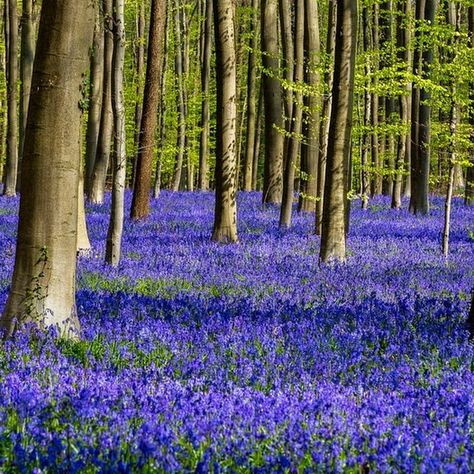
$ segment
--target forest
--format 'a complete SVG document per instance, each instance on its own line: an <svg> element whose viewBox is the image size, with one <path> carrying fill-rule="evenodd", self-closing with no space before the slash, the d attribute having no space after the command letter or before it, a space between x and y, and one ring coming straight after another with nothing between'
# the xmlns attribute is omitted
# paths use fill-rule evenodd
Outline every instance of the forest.
<svg viewBox="0 0 474 474"><path fill-rule="evenodd" d="M0 0L0 417L0 473L66 473L471 473L474 465L474 0Z"/></svg>

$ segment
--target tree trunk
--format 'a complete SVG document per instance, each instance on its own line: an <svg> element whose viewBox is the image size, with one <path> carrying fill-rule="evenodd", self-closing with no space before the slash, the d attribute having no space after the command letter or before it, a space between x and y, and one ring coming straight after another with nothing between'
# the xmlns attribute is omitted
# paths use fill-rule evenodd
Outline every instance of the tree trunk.
<svg viewBox="0 0 474 474"><path fill-rule="evenodd" d="M470 141L473 148L470 152L470 158L466 173L465 200L465 205L474 205L474 111L473 107L474 101L474 81L471 81L469 93L471 105L469 109L469 124L471 128ZM474 49L474 6L468 8L469 45L472 52ZM474 308L470 311L473 312ZM473 322L474 324L474 317Z"/></svg>
<svg viewBox="0 0 474 474"><path fill-rule="evenodd" d="M88 234L86 218L85 207L84 179L84 177L82 166L82 162L80 168L80 173L78 187L78 211L77 234L77 254L86 253L91 249L91 246ZM81 157L81 163L82 161L82 153L80 153Z"/></svg>
<svg viewBox="0 0 474 474"><path fill-rule="evenodd" d="M279 68L278 59L279 55L278 40L278 7L277 0L262 0L261 19L262 53L262 59L264 71L263 80L265 112L265 150L263 196L263 203L280 203L282 195L282 174L284 138L281 132L283 125L283 116L282 93L279 77Z"/></svg>
<svg viewBox="0 0 474 474"><path fill-rule="evenodd" d="M111 210L106 245L105 261L114 267L118 266L120 262L124 215L124 197L126 182L126 142L125 119L125 109L123 92L124 74L125 41L124 8L125 0L114 0L113 16L114 22L114 47L112 67L112 102L114 121L114 145L112 166L113 172L113 180Z"/></svg>
<svg viewBox="0 0 474 474"><path fill-rule="evenodd" d="M326 67L324 79L324 83L327 89L327 93L323 99L320 128L319 151L320 155L319 158L317 176L317 196L315 222L315 233L321 236L322 228L322 222L324 202L324 193L326 174L326 161L329 137L329 129L332 106L332 96L331 92L333 84L333 76L332 67ZM330 0L328 12L328 29L326 41L326 55L331 62L334 58L337 4L335 0Z"/></svg>
<svg viewBox="0 0 474 474"><path fill-rule="evenodd" d="M184 84L183 47L179 0L176 0L175 23L175 71L176 83L178 91L178 121L177 152L174 171L173 184L173 191L179 191L181 185L183 164L185 154L186 142L186 110Z"/></svg>
<svg viewBox="0 0 474 474"><path fill-rule="evenodd" d="M264 107L263 100L264 102L264 96L263 92L262 81L260 81L259 90L258 109L257 113L256 126L256 133L254 150L253 154L252 175L252 190L258 190L258 180L259 170L260 152L261 138L262 134L261 130L262 118Z"/></svg>
<svg viewBox="0 0 474 474"><path fill-rule="evenodd" d="M21 56L20 69L20 105L19 109L20 113L19 153L18 167L17 172L17 191L20 192L21 178L21 164L24 142L24 134L26 126L29 99L31 87L31 82L35 50L35 31L33 19L33 0L23 0L23 6L21 24Z"/></svg>
<svg viewBox="0 0 474 474"><path fill-rule="evenodd" d="M135 123L134 133L135 155L133 161L131 186L133 190L135 186L137 158L139 151L139 138L140 134L143 109L143 105L142 101L143 95L143 75L145 63L145 46L146 42L145 33L146 22L145 1L141 0L138 7L138 13L136 21L136 34L135 57L136 81L136 90L137 98L135 106L134 124Z"/></svg>
<svg viewBox="0 0 474 474"><path fill-rule="evenodd" d="M161 70L163 62L163 48L166 19L166 0L152 0L146 74L140 137L139 144L139 153L137 159L137 172L131 210L131 217L136 220L146 218L149 214L151 182L154 142L157 119L157 110L160 99L161 83Z"/></svg>
<svg viewBox="0 0 474 474"><path fill-rule="evenodd" d="M285 161L285 166L283 188L283 196L279 224L281 228L287 228L291 227L291 223L294 194L295 167L300 145L300 138L302 126L303 110L302 106L303 102L303 94L301 88L298 88L294 96L295 102L292 107L291 134L288 145L288 155ZM292 80L297 86L302 84L304 79L304 58L305 24L305 0L297 0L295 8L296 25L294 43L294 55L295 59L294 76Z"/></svg>
<svg viewBox="0 0 474 474"><path fill-rule="evenodd" d="M368 207L370 191L370 180L369 165L371 146L371 135L369 131L371 126L372 112L372 94L369 89L372 73L372 66L370 61L366 61L365 72L368 83L365 88L364 95L364 122L365 130L362 139L361 162L361 201L362 209L366 210ZM363 10L363 44L364 52L369 52L372 47L372 41L370 25L370 5L364 5Z"/></svg>
<svg viewBox="0 0 474 474"><path fill-rule="evenodd" d="M210 117L210 107L209 89L211 69L212 37L212 19L213 15L212 0L205 0L205 20L203 26L203 44L201 65L201 80L202 98L201 121L200 147L199 158L199 189L206 191L209 187L208 169L209 153Z"/></svg>
<svg viewBox="0 0 474 474"><path fill-rule="evenodd" d="M351 0L343 0L338 4L336 24L336 35L334 73L334 81L332 90L333 102L330 124L330 133L331 139L328 144L326 176L321 243L320 260L325 263L332 260L345 261L346 222L347 194L347 180L351 150L352 116L354 85L356 44L357 34L357 3Z"/></svg>
<svg viewBox="0 0 474 474"><path fill-rule="evenodd" d="M216 140L216 169L215 173L216 189L215 215L212 240L220 243L234 242L238 241L236 217L236 156L235 152L236 142L236 122L237 116L236 101L237 97L236 76L236 61L234 29L234 9L232 0L214 0L214 21L216 48L217 121Z"/></svg>
<svg viewBox="0 0 474 474"><path fill-rule="evenodd" d="M103 24L101 20L101 16L98 12L95 27L94 36L90 59L90 80L89 103L88 118L86 136L85 178L85 188L88 195L89 193L97 150L98 140L101 120L102 102L102 94L104 55L104 39Z"/></svg>
<svg viewBox="0 0 474 474"><path fill-rule="evenodd" d="M318 164L320 156L319 139L321 116L321 104L319 88L321 79L320 74L318 69L320 65L320 48L319 17L318 0L306 0L305 7L305 38L306 72L305 82L313 89L305 101L305 105L307 109L305 120L305 140L302 144L301 157L301 189L299 201L299 211L304 212L315 212L316 207L317 187L317 180Z"/></svg>
<svg viewBox="0 0 474 474"><path fill-rule="evenodd" d="M22 167L23 190L21 195L17 244L12 286L0 324L6 331L7 336L12 335L17 327L31 321L41 326L57 326L62 335L68 337L78 336L79 324L76 312L75 299L78 193L80 168L81 112L79 105L82 98L81 86L88 67L88 53L92 40L95 14L93 3L88 0L76 0L72 2L50 0L43 3L39 30L37 54L34 67Z"/></svg>
<svg viewBox="0 0 474 474"><path fill-rule="evenodd" d="M7 104L8 110L6 160L4 179L4 188L3 192L5 196L15 196L18 170L18 117L17 106L18 66L18 29L17 6L17 0L6 0L8 3L8 17L9 33L7 55Z"/></svg>
<svg viewBox="0 0 474 474"><path fill-rule="evenodd" d="M431 107L429 103L431 96L430 91L422 86L421 90L414 89L412 108L412 192L410 204L410 209L412 213L426 215L429 213L429 186L430 164L430 135ZM433 46L432 42L428 42L421 54L419 52L415 54L414 72L419 74L424 78L428 78L433 60ZM416 15L418 20L423 20L431 25L434 24L436 9L436 0L420 0L417 4ZM421 36L419 31L416 36ZM427 33L420 33L426 35Z"/></svg>
<svg viewBox="0 0 474 474"><path fill-rule="evenodd" d="M247 95L247 118L246 141L246 145L244 161L244 174L243 187L244 191L250 191L255 188L253 186L253 166L255 158L255 147L257 135L257 113L259 85L257 81L257 63L256 65L258 42L258 19L259 9L258 11L259 0L252 0L252 34L248 56Z"/></svg>
<svg viewBox="0 0 474 474"><path fill-rule="evenodd" d="M102 0L104 20L104 57L102 107L99 134L97 146L97 152L94 164L88 197L91 202L97 204L102 204L104 200L105 187L107 172L110 156L113 126L113 118L111 88L113 45L113 39L112 0Z"/></svg>
<svg viewBox="0 0 474 474"><path fill-rule="evenodd" d="M398 2L397 11L397 20L396 24L397 32L397 53L398 61L405 63L407 71L410 71L410 52L409 48L410 36L410 32L406 23L410 14L410 0ZM402 130L399 134L398 140L397 153L395 164L395 177L393 185L392 201L391 206L394 209L400 209L402 204L403 171L405 170L405 165L409 159L408 155L409 149L408 136L406 132ZM406 95L400 95L399 100L399 112L400 124L407 129L410 120L409 95L411 92L411 86L409 83L406 90Z"/></svg>

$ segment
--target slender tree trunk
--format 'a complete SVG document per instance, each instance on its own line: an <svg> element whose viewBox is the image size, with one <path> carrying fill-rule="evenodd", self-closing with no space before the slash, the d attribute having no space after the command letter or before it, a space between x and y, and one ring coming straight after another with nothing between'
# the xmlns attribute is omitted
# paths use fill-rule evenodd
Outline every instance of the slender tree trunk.
<svg viewBox="0 0 474 474"><path fill-rule="evenodd" d="M85 188L88 195L89 193L97 150L98 140L101 120L102 102L102 94L104 55L104 36L103 25L100 13L98 13L95 28L92 49L90 59L90 82L88 118L86 136L85 178Z"/></svg>
<svg viewBox="0 0 474 474"><path fill-rule="evenodd" d="M319 71L320 61L320 45L319 18L318 0L306 0L305 7L305 54L307 59L305 81L313 90L305 101L306 108L305 125L305 140L302 144L301 157L301 189L299 201L299 212L315 212L316 208L318 163L320 158L320 149L319 144L320 140L321 110L321 103L319 90L321 79Z"/></svg>
<svg viewBox="0 0 474 474"><path fill-rule="evenodd" d="M169 28L168 28L171 9L169 5L169 0L166 0L166 6L167 10L166 15L165 31L163 55L163 59L160 84L161 83L160 101L158 117L158 127L159 131L158 148L158 155L156 164L153 191L153 197L154 199L158 198L161 191L161 180L163 156L165 146L167 129L166 124L167 111L166 96L166 74L168 67L169 32Z"/></svg>
<svg viewBox="0 0 474 474"><path fill-rule="evenodd" d="M145 0L141 0L138 7L138 13L136 21L136 34L135 57L136 79L136 90L137 98L135 106L135 114L134 121L135 125L134 132L134 141L136 153L133 162L131 188L135 188L136 170L139 143L143 106L142 100L143 94L143 77L145 62L145 50L146 40L145 35L146 23Z"/></svg>
<svg viewBox="0 0 474 474"><path fill-rule="evenodd" d="M23 6L21 24L21 38L20 87L20 105L19 110L20 114L19 147L19 163L17 171L17 184L16 182L17 191L20 192L21 178L20 172L24 141L24 134L26 126L26 122L31 85L32 74L35 51L35 32L33 18L33 0L23 0L22 3Z"/></svg>
<svg viewBox="0 0 474 474"><path fill-rule="evenodd" d="M368 207L370 191L370 180L369 165L371 146L371 135L369 131L371 126L371 120L373 116L372 111L372 94L369 89L372 73L372 66L370 61L366 61L365 72L368 81L364 95L364 119L365 130L362 140L361 163L361 197L362 209L366 210ZM370 51L372 46L372 41L370 25L370 11L371 7L368 5L363 6L363 46L366 53Z"/></svg>
<svg viewBox="0 0 474 474"><path fill-rule="evenodd" d="M186 110L184 84L183 47L179 0L176 0L175 5L175 73L178 92L178 123L177 152L174 171L173 184L172 188L174 192L179 191L181 185L183 164L186 146Z"/></svg>
<svg viewBox="0 0 474 474"><path fill-rule="evenodd" d="M283 75L287 83L291 85L294 77L295 60L294 53L295 49L293 35L293 5L297 3L289 0L279 0L280 23L281 35L281 42L283 55L282 68ZM284 110L285 118L284 122L286 132L289 133L291 129L291 123L293 115L293 108L294 104L293 97L293 91L291 87L286 87L283 94L284 102ZM289 143L285 138L285 148L284 161L286 158L286 153L288 149Z"/></svg>
<svg viewBox="0 0 474 474"><path fill-rule="evenodd" d="M332 99L333 75L332 68L327 67L325 73L324 82L327 88L327 93L323 100L321 117L320 132L320 155L318 164L317 179L317 196L315 222L315 233L321 236L324 201L324 192L326 176L327 151L328 149L330 120L332 108ZM335 50L336 18L337 6L336 0L329 0L328 17L328 29L326 43L326 54L329 59L333 61Z"/></svg>
<svg viewBox="0 0 474 474"><path fill-rule="evenodd" d="M237 97L236 76L236 60L234 30L234 10L232 0L214 0L214 19L216 50L217 119L216 144L216 193L215 216L212 240L224 243L237 241L236 192L236 157L235 153L236 141L236 122L237 116L236 101Z"/></svg>
<svg viewBox="0 0 474 474"><path fill-rule="evenodd" d="M8 109L6 161L4 180L4 196L15 196L18 170L18 115L17 106L18 66L18 29L17 0L6 0L8 3L8 13L9 33L7 55L8 53L7 70L7 105Z"/></svg>
<svg viewBox="0 0 474 474"><path fill-rule="evenodd" d="M455 78L451 77L451 96L450 119L450 140L448 154L448 180L445 203L445 211L443 232L442 245L443 255L448 259L449 251L451 209L453 190L455 186L457 158L456 147L456 139L459 120L458 104L456 102L456 89ZM448 55L448 59L450 63L454 63L456 59L456 55L458 50L458 40L460 28L460 18L458 8L454 2L448 2L447 21L455 29L456 33L455 37L450 41L452 48Z"/></svg>
<svg viewBox="0 0 474 474"><path fill-rule="evenodd" d="M472 293L471 304L467 322L467 328L469 332L470 339L472 340L474 337L474 290Z"/></svg>
<svg viewBox="0 0 474 474"><path fill-rule="evenodd" d="M420 214L425 215L429 213L429 186L430 164L430 137L431 107L429 102L431 98L430 91L426 88L422 88L413 93L412 114L412 194L410 204L410 210L415 214ZM428 42L421 54L416 52L414 68L415 74L418 72L425 78L429 75L433 58L433 46L431 42ZM435 17L437 0L420 0L417 4L416 18L433 25ZM417 32L418 37L421 32Z"/></svg>
<svg viewBox="0 0 474 474"><path fill-rule="evenodd" d="M474 205L474 111L473 107L474 101L474 80L470 84L470 88L469 93L471 105L469 112L469 124L471 128L471 132L470 139L472 148L470 152L470 158L466 173L465 202L466 205ZM474 6L470 6L468 9L469 44L471 51L474 50ZM471 309L471 313L474 312L474 309ZM474 318L472 320L474 324Z"/></svg>
<svg viewBox="0 0 474 474"><path fill-rule="evenodd" d="M75 303L75 287L79 175L80 171L81 111L79 105L82 98L81 86L88 66L88 54L92 39L95 13L93 3L88 0L76 0L72 2L50 0L43 3L39 30L37 54L34 67L29 110L26 131L22 174L23 186L20 203L19 223L15 263L11 289L0 324L8 336L13 334L17 326L31 321L41 326L57 326L62 336L73 337L77 335L79 327Z"/></svg>
<svg viewBox="0 0 474 474"><path fill-rule="evenodd" d="M293 112L291 124L291 134L288 145L288 155L286 159L283 186L283 196L280 217L280 228L291 228L292 211L294 195L295 167L300 145L300 137L302 128L303 108L303 94L299 87L294 96L295 102L292 107ZM291 81L298 85L302 85L304 78L304 59L305 13L305 0L297 0L295 9L296 25L294 43L295 54L294 52L295 61L294 76Z"/></svg>
<svg viewBox="0 0 474 474"><path fill-rule="evenodd" d="M252 0L252 35L250 45L250 50L248 54L248 70L247 81L248 85L247 94L247 117L246 140L246 145L244 161L244 174L243 187L244 191L251 191L253 189L253 165L255 157L255 146L257 134L257 108L259 85L257 82L257 70L256 59L258 44L258 12L259 0Z"/></svg>
<svg viewBox="0 0 474 474"><path fill-rule="evenodd" d="M260 159L260 150L262 131L261 132L262 126L262 116L264 109L264 103L262 81L260 81L258 107L256 123L256 133L254 150L253 154L252 175L252 190L258 190L259 163Z"/></svg>
<svg viewBox="0 0 474 474"><path fill-rule="evenodd" d="M157 110L160 99L161 81L161 70L163 63L163 48L166 20L166 0L152 0L151 9L149 39L148 46L147 63L142 116L136 179L131 208L131 217L136 220L145 218L149 215L151 180L154 142L157 120Z"/></svg>
<svg viewBox="0 0 474 474"><path fill-rule="evenodd" d="M263 80L265 111L265 151L263 197L263 203L280 203L282 195L282 175L284 140L281 131L283 127L283 116L282 93L279 77L278 48L278 7L277 0L262 0L261 15L262 59L264 71Z"/></svg>
<svg viewBox="0 0 474 474"><path fill-rule="evenodd" d="M97 204L102 204L104 200L105 187L107 171L109 165L113 126L113 118L111 88L113 45L113 37L112 0L102 0L104 20L104 55L103 78L103 87L102 108L99 133L97 147L97 152L90 184L88 197L91 202Z"/></svg>
<svg viewBox="0 0 474 474"><path fill-rule="evenodd" d="M120 263L124 215L124 198L126 182L126 151L125 110L123 93L124 73L125 41L124 8L125 0L114 0L113 16L114 22L114 46L112 74L112 102L114 118L114 149L112 166L113 170L113 181L111 210L106 245L105 262L115 267Z"/></svg>
<svg viewBox="0 0 474 474"><path fill-rule="evenodd" d="M209 188L209 180L208 176L210 121L210 106L209 89L211 69L212 37L212 19L213 15L212 0L205 0L205 20L203 24L203 41L201 75L202 102L201 117L200 151L199 156L199 189L206 190Z"/></svg>
<svg viewBox="0 0 474 474"><path fill-rule="evenodd" d="M338 3L336 26L336 35L334 73L334 82L332 90L333 102L330 124L330 134L332 138L328 143L328 147L321 244L320 260L325 263L332 260L345 261L345 255L347 194L347 178L349 167L351 148L352 116L354 85L357 30L357 4L351 0L342 0Z"/></svg>
<svg viewBox="0 0 474 474"><path fill-rule="evenodd" d="M396 24L397 32L397 56L399 61L405 63L407 69L410 70L410 52L409 48L410 36L410 32L406 23L409 21L410 10L410 0L405 0L398 3L397 10L397 20ZM401 197L402 197L403 173L406 164L409 158L408 156L409 148L407 131L401 130L398 138L397 155L395 165L395 177L393 185L392 201L391 206L394 209L400 209L402 204ZM411 92L411 85L408 83L405 95L400 95L399 100L399 111L400 123L402 127L407 128L410 120L409 95Z"/></svg>

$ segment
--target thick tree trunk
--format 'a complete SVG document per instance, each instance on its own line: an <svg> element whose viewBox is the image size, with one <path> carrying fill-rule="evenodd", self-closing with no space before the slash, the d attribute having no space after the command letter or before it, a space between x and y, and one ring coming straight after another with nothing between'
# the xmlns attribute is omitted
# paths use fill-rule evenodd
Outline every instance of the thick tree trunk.
<svg viewBox="0 0 474 474"><path fill-rule="evenodd" d="M357 3L351 0L343 0L338 4L336 26L336 35L334 73L334 82L332 90L333 102L330 124L330 133L331 139L328 144L326 176L322 229L320 258L321 262L328 262L332 260L345 261L345 255L347 195L347 183L351 150L352 116L354 85L356 44L357 34Z"/></svg>
<svg viewBox="0 0 474 474"><path fill-rule="evenodd" d="M85 207L84 179L84 175L81 163L79 180L78 187L78 211L77 234L77 250L78 254L87 253L91 248L91 244L89 238L87 227ZM81 154L81 160L82 162L82 152Z"/></svg>
<svg viewBox="0 0 474 474"><path fill-rule="evenodd" d="M81 119L80 102L82 98L82 82L88 66L88 52L92 41L94 21L94 4L88 0L76 0L72 2L50 0L43 3L39 30L37 54L34 67L29 110L26 131L22 174L23 188L20 203L18 236L12 286L0 324L5 330L7 336L12 334L18 326L28 322L36 322L40 327L56 325L63 336L72 337L77 335L79 327L75 304L75 285L77 232L78 188L80 167Z"/></svg>
<svg viewBox="0 0 474 474"><path fill-rule="evenodd" d="M212 0L205 0L205 20L203 24L203 48L201 53L202 57L201 62L201 80L202 98L201 121L200 147L199 158L199 189L206 190L209 188L209 180L208 175L210 123L210 104L209 91L211 68L212 38L212 19L213 15Z"/></svg>
<svg viewBox="0 0 474 474"><path fill-rule="evenodd" d="M113 18L114 22L114 46L112 74L112 102L114 118L114 149L112 166L113 170L113 181L111 210L106 245L105 262L115 267L118 266L120 262L124 215L124 197L126 182L126 143L125 120L125 109L123 92L124 76L125 41L124 8L125 0L114 0Z"/></svg>
<svg viewBox="0 0 474 474"><path fill-rule="evenodd" d="M21 178L21 164L24 142L24 133L25 131L31 85L32 74L35 51L35 31L33 17L33 0L23 0L23 6L21 24L21 37L20 88L20 108L19 106L20 118L19 149L19 157L17 175L17 191L20 192Z"/></svg>
<svg viewBox="0 0 474 474"><path fill-rule="evenodd" d="M17 0L6 0L8 3L8 30L9 32L7 54L7 106L8 110L7 115L7 135L6 158L6 164L4 172L4 188L3 192L5 196L15 196L18 170L18 119L17 102L18 94L17 90L18 82L18 29L17 6Z"/></svg>
<svg viewBox="0 0 474 474"><path fill-rule="evenodd" d="M306 70L305 82L313 89L305 101L306 108L304 141L301 146L301 188L299 202L299 212L315 212L316 207L318 163L320 156L319 140L321 116L321 102L319 92L321 77L318 69L320 65L320 48L319 17L318 0L306 0L305 7L305 40Z"/></svg>
<svg viewBox="0 0 474 474"><path fill-rule="evenodd" d="M104 39L103 24L101 16L98 12L95 27L94 36L90 60L90 82L88 118L86 136L85 178L85 188L88 195L96 156L101 119L102 103L102 94L104 55Z"/></svg>
<svg viewBox="0 0 474 474"><path fill-rule="evenodd" d="M146 74L143 107L139 145L139 153L137 159L137 170L136 179L132 202L131 213L132 219L145 219L149 214L152 167L153 161L154 138L157 122L157 110L160 99L161 83L161 70L163 63L163 48L166 19L166 0L152 0Z"/></svg>
<svg viewBox="0 0 474 474"><path fill-rule="evenodd" d="M280 203L282 195L282 172L283 160L284 138L281 131L283 127L283 110L281 85L279 79L279 64L278 59L279 55L278 40L278 0L262 0L261 17L262 57L264 72L263 79L265 114L265 150L263 196L263 203Z"/></svg>
<svg viewBox="0 0 474 474"><path fill-rule="evenodd" d="M319 151L319 156L317 176L317 196L315 222L315 233L321 236L324 201L324 193L326 174L326 161L328 148L330 119L332 108L332 99L333 75L332 68L327 67L325 72L324 81L327 91L323 101L322 108L320 128ZM329 0L328 17L328 29L326 41L326 55L332 62L334 58L337 4L335 0Z"/></svg>
<svg viewBox="0 0 474 474"><path fill-rule="evenodd" d="M93 203L98 204L102 204L104 200L105 187L107 171L109 165L113 126L113 120L111 88L113 45L113 37L112 0L102 0L104 20L104 57L102 107L99 134L97 146L97 152L94 164L88 195L89 200Z"/></svg>
<svg viewBox="0 0 474 474"><path fill-rule="evenodd" d="M236 62L234 28L234 9L232 0L214 0L214 19L216 50L217 119L216 144L216 169L215 173L216 189L215 215L212 240L221 243L235 242L239 239L237 235L236 196L236 120L237 116L236 101L237 97L236 78Z"/></svg>
<svg viewBox="0 0 474 474"><path fill-rule="evenodd" d="M294 96L295 102L292 107L291 134L288 145L288 154L285 161L282 204L281 208L279 224L281 228L287 228L291 227L292 211L294 196L295 167L300 145L300 138L302 127L303 110L302 106L303 102L303 96L302 91L299 87ZM305 13L305 0L297 0L295 8L296 25L294 43L295 54L294 52L295 64L293 82L297 85L302 85L304 78L304 57Z"/></svg>
<svg viewBox="0 0 474 474"><path fill-rule="evenodd" d="M252 36L250 46L250 50L248 54L247 97L247 117L246 140L246 145L244 161L244 174L243 187L244 191L250 191L255 188L253 186L253 166L255 158L255 147L257 135L257 113L259 85L257 81L257 63L256 65L258 42L258 10L259 0L252 0Z"/></svg>

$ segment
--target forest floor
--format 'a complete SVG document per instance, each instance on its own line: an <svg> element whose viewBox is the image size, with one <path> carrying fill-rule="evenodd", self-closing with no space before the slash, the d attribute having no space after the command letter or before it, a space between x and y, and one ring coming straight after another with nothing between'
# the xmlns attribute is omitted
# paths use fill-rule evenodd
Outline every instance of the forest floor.
<svg viewBox="0 0 474 474"><path fill-rule="evenodd" d="M165 192L153 204L151 219L136 224L126 220L122 264L115 270L103 264L109 205L89 207L88 222L93 251L79 260L77 302L84 338L78 342L66 342L28 330L0 348L0 472L124 472L357 472L378 471L417 472L472 472L474 468L474 347L468 343L464 323L474 276L474 211L454 201L450 257L447 262L440 252L443 200L434 198L432 216L418 219L403 211L392 211L384 198L373 200L368 211L352 211L347 265L318 267L319 238L312 234L313 216L295 216L293 229L283 232L277 230L278 210L261 210L259 193L239 195L239 245L223 245L210 243L214 197L211 193L175 194ZM13 266L18 202L0 197L0 310L4 304Z"/></svg>

